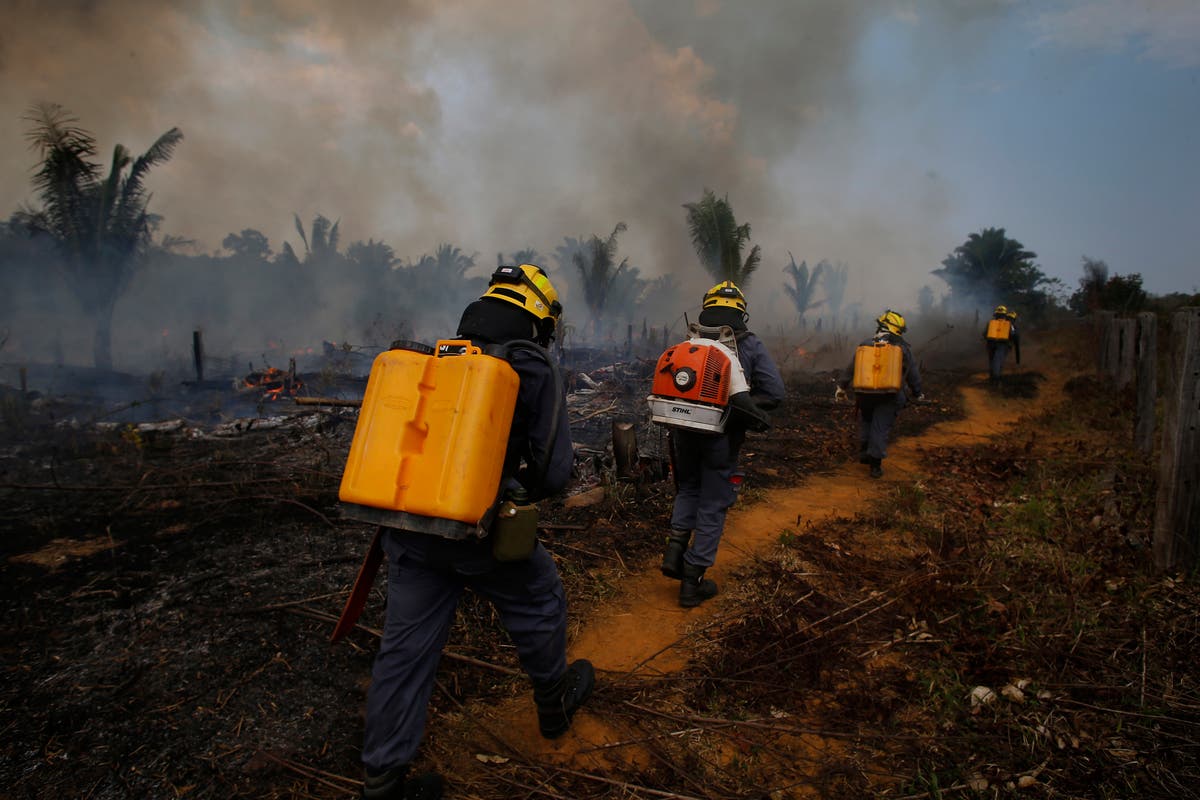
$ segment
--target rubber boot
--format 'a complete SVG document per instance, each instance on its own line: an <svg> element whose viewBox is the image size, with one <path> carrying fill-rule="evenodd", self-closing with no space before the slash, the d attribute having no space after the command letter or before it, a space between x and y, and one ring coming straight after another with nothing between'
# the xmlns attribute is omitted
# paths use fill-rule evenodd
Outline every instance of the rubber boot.
<svg viewBox="0 0 1200 800"><path fill-rule="evenodd" d="M587 659L578 659L572 663L558 680L547 684L535 685L534 698L537 709L540 731L543 738L554 739L560 737L569 729L574 714L584 703L593 691L595 679L593 665Z"/></svg>
<svg viewBox="0 0 1200 800"><path fill-rule="evenodd" d="M679 605L686 608L695 607L718 594L718 585L713 581L703 577L707 568L685 563L679 593Z"/></svg>
<svg viewBox="0 0 1200 800"><path fill-rule="evenodd" d="M673 529L668 535L661 565L661 571L664 576L677 580L683 578L684 555L690 542L691 532Z"/></svg>
<svg viewBox="0 0 1200 800"><path fill-rule="evenodd" d="M435 773L426 773L408 779L409 765L403 765L376 775L367 774L361 796L365 800L440 800L443 796L443 782L441 777Z"/></svg>
<svg viewBox="0 0 1200 800"><path fill-rule="evenodd" d="M881 459L872 457L870 460L870 468L869 473L871 478L878 478L882 477L883 473L881 465Z"/></svg>

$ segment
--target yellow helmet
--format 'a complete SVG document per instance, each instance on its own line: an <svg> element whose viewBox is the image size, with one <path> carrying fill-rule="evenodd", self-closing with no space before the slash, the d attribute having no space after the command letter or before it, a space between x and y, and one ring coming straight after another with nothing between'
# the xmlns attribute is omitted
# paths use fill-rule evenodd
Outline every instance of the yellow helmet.
<svg viewBox="0 0 1200 800"><path fill-rule="evenodd" d="M492 297L521 307L540 321L549 320L556 325L562 313L562 306L558 299L558 293L542 268L531 264L522 264L518 266L499 266L491 276L488 288L482 297Z"/></svg>
<svg viewBox="0 0 1200 800"><path fill-rule="evenodd" d="M1008 316L1010 312L1005 305L999 305L994 309L993 314L995 316Z"/></svg>
<svg viewBox="0 0 1200 800"><path fill-rule="evenodd" d="M702 308L727 307L745 313L747 309L746 299L741 291L732 281L727 280L716 285L706 292L703 299Z"/></svg>
<svg viewBox="0 0 1200 800"><path fill-rule="evenodd" d="M885 330L897 336L903 335L907 327L903 316L896 312L887 309L877 320L878 330L882 331Z"/></svg>
<svg viewBox="0 0 1200 800"><path fill-rule="evenodd" d="M1016 311L1012 310L1006 310L1005 316L1010 320L1015 320L1018 315Z"/></svg>

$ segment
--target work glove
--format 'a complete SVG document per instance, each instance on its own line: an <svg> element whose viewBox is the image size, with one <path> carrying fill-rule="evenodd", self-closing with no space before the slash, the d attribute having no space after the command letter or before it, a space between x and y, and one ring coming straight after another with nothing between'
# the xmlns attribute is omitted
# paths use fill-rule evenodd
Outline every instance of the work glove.
<svg viewBox="0 0 1200 800"><path fill-rule="evenodd" d="M757 405L748 392L740 392L729 397L729 401L733 411L737 413L749 430L757 432L763 432L771 428L771 424L768 414Z"/></svg>
<svg viewBox="0 0 1200 800"><path fill-rule="evenodd" d="M844 388L839 386L835 388L834 401L836 403L843 403L848 402L848 395Z"/></svg>

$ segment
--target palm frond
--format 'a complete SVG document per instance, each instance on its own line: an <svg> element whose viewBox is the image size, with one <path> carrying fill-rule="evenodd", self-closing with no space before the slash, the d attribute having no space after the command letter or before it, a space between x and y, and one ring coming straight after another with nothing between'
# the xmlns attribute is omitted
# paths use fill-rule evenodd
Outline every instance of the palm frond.
<svg viewBox="0 0 1200 800"><path fill-rule="evenodd" d="M336 254L340 239L340 219L335 221L334 221L328 233L327 241L328 249Z"/></svg>
<svg viewBox="0 0 1200 800"><path fill-rule="evenodd" d="M749 282L749 278L757 269L761 261L761 248L756 245L752 247L743 264L737 281L735 281L738 285L743 286Z"/></svg>
<svg viewBox="0 0 1200 800"><path fill-rule="evenodd" d="M306 256L310 251L308 238L302 222L298 214L294 213L294 221L295 227L305 247ZM296 253L292 250L292 256L295 257Z"/></svg>
<svg viewBox="0 0 1200 800"><path fill-rule="evenodd" d="M146 202L144 180L151 167L167 161L172 157L177 146L184 136L178 128L172 128L161 136L149 149L135 160L124 183L121 200L121 208L132 208L136 206L144 206Z"/></svg>
<svg viewBox="0 0 1200 800"><path fill-rule="evenodd" d="M31 109L24 119L32 124L26 136L31 148L37 151L41 164L31 180L41 203L41 219L47 232L51 233L66 251L78 251L81 242L88 238L88 231L94 219L86 199L94 192L100 170L100 164L92 160L96 153L96 143L91 134L76 126L77 120L57 104L42 104Z"/></svg>

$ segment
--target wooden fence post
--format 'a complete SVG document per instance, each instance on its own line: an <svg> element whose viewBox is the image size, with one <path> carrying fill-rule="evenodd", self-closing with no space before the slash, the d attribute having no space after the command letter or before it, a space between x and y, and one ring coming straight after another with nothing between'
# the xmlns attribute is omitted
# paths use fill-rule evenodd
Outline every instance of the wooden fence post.
<svg viewBox="0 0 1200 800"><path fill-rule="evenodd" d="M1119 319L1114 323L1117 332L1118 352L1115 374L1117 388L1124 388L1133 382L1135 371L1137 328L1137 319Z"/></svg>
<svg viewBox="0 0 1200 800"><path fill-rule="evenodd" d="M1120 370L1121 354L1121 328L1118 321L1115 317L1108 322L1105 347L1107 362L1106 377L1116 382Z"/></svg>
<svg viewBox="0 0 1200 800"><path fill-rule="evenodd" d="M1102 311L1096 313L1094 319L1095 328L1094 333L1097 345L1096 358L1097 373L1102 377L1110 374L1111 364L1113 357L1110 351L1111 333L1115 316L1112 312Z"/></svg>
<svg viewBox="0 0 1200 800"><path fill-rule="evenodd" d="M1196 565L1200 551L1200 308L1186 308L1173 313L1171 318L1169 359L1164 382L1164 415L1162 452L1159 469L1153 544L1154 565L1158 570L1189 569Z"/></svg>
<svg viewBox="0 0 1200 800"><path fill-rule="evenodd" d="M204 380L204 353L202 335L201 330L194 330L193 335L193 358L197 384L202 384Z"/></svg>
<svg viewBox="0 0 1200 800"><path fill-rule="evenodd" d="M1137 396L1135 416L1134 443L1137 451L1148 454L1152 452L1155 423L1155 407L1157 388L1157 316L1151 312L1143 312L1138 315L1137 322L1138 327L1136 352Z"/></svg>

